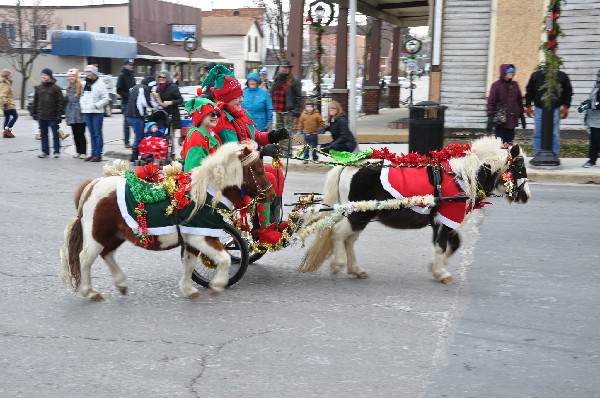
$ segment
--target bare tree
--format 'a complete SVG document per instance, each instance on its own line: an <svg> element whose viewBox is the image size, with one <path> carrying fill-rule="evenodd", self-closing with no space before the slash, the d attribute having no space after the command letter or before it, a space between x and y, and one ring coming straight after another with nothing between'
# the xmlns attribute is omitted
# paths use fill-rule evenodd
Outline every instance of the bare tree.
<svg viewBox="0 0 600 398"><path fill-rule="evenodd" d="M22 76L20 100L20 107L24 108L26 96L25 92L27 80L28 80L35 60L51 43L49 33L59 24L54 16L54 12L52 8L40 6L41 0L36 0L32 6L23 6L21 0L16 0L15 6L7 9L2 16L3 23L2 28L12 48L11 52L7 55L15 71L19 72Z"/></svg>
<svg viewBox="0 0 600 398"><path fill-rule="evenodd" d="M258 7L265 9L265 21L270 30L275 36L275 43L272 43L274 46L280 62L285 59L286 53L286 37L288 32L289 18L289 11L284 10L284 0L253 0Z"/></svg>

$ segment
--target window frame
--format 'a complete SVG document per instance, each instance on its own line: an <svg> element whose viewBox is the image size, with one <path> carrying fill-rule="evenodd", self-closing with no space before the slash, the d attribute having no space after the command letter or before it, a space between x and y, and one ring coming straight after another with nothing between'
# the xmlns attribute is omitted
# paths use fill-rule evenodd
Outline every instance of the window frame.
<svg viewBox="0 0 600 398"><path fill-rule="evenodd" d="M81 31L82 30L82 26L80 25L72 25L68 24L66 25L65 26L65 30L77 31ZM78 29L73 29L76 27Z"/></svg>
<svg viewBox="0 0 600 398"><path fill-rule="evenodd" d="M30 34L31 40L32 42L36 41L36 27L44 27L43 34L42 36L45 38L41 38L37 39L38 42L47 42L49 41L48 34L48 24L35 24L31 23L30 26Z"/></svg>
<svg viewBox="0 0 600 398"><path fill-rule="evenodd" d="M115 34L115 28L114 26L110 26L100 25L99 28L99 33L110 34ZM112 29L112 33L108 32L109 29ZM103 27L105 31L103 33L102 31Z"/></svg>

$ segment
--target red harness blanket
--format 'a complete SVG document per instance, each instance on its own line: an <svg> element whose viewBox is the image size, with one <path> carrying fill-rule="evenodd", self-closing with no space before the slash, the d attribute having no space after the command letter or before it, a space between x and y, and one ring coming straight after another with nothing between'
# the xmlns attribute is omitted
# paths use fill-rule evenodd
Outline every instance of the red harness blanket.
<svg viewBox="0 0 600 398"><path fill-rule="evenodd" d="M382 185L386 191L390 193L394 198L398 199L406 197L428 195L434 193L434 186L430 183L426 167L383 167L380 177ZM466 201L445 201L436 208L437 212L435 216L440 222L449 227L455 229L459 227L463 222L472 209L471 205L467 206ZM448 161L441 162L442 170L442 176L441 193L442 197L453 197L465 195L466 187L464 181L449 174L446 170L453 172ZM410 209L420 214L429 214L432 209L415 206ZM387 160L384 164L390 164Z"/></svg>

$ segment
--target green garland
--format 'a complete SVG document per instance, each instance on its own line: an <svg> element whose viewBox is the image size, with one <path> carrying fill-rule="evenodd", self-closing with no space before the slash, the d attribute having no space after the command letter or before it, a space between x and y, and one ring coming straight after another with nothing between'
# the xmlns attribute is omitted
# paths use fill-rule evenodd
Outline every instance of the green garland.
<svg viewBox="0 0 600 398"><path fill-rule="evenodd" d="M322 56L326 55L326 51L323 45L321 39L322 35L325 31L325 26L315 26L315 31L317 35L316 42L316 54L315 56L316 64L313 68L313 72L317 75L317 81L313 90L320 93L320 88L323 82L322 74L324 67L322 60Z"/></svg>
<svg viewBox="0 0 600 398"><path fill-rule="evenodd" d="M543 93L541 99L547 109L552 109L552 97L560 97L562 93L562 87L558 81L557 71L562 67L563 63L562 59L557 54L552 52L552 50L549 46L547 40L541 44L540 49L544 52L545 58L545 64L537 66L536 70L543 70L546 76L545 83L539 88ZM560 12L561 5L567 1L565 0L551 0L547 11L554 10ZM564 36L560 26L557 21L558 17L553 23L553 28L555 35L555 37ZM543 31L546 31L546 17L543 22ZM559 47L557 43L554 48L555 50Z"/></svg>
<svg viewBox="0 0 600 398"><path fill-rule="evenodd" d="M146 203L155 203L167 199L166 185L159 183L150 183L139 178L135 175L133 171L126 171L125 176L128 185L136 201ZM148 188L149 184L153 187Z"/></svg>

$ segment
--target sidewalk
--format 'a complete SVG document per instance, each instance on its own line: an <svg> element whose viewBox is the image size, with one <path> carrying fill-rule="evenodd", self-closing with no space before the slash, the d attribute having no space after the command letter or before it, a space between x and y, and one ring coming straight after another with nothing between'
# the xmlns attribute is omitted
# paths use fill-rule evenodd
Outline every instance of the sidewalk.
<svg viewBox="0 0 600 398"><path fill-rule="evenodd" d="M362 115L357 118L357 128L360 150L386 147L393 153L408 153L408 129L393 129L388 127L389 123L408 116L408 108L400 108L396 109L382 109L378 115ZM600 184L600 167L582 168L582 164L588 159L582 158L560 158L560 165L555 167L546 167L533 166L527 161L528 178L532 181L586 183L593 183ZM115 133L105 131L104 159L109 160L118 158L128 160L131 153L130 149L125 149L121 139L117 139L120 132L118 129ZM282 159L288 171L326 172L332 168L330 166L310 161L306 165L300 160L292 159ZM328 134L318 136L321 143L330 142L332 137ZM304 144L294 136L294 150L298 151ZM73 154L74 148L72 145L65 148L66 153ZM320 161L326 161L324 157L320 155ZM179 146L175 153L181 152Z"/></svg>

